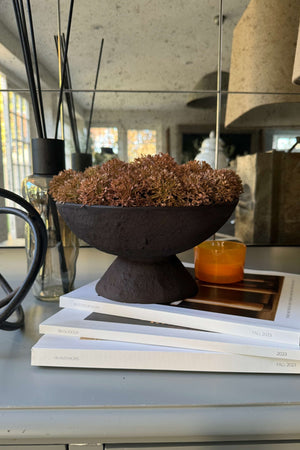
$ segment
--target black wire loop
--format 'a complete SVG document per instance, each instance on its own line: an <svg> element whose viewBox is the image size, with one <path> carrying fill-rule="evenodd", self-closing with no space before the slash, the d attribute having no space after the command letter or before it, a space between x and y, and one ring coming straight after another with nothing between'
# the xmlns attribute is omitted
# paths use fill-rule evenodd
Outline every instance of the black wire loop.
<svg viewBox="0 0 300 450"><path fill-rule="evenodd" d="M16 203L25 210L11 207L0 207L0 214L12 214L18 216L28 223L33 234L35 244L32 263L31 264L26 277L22 285L18 288L13 290L3 275L0 273L0 285L6 295L0 302L0 329L7 330L14 330L20 328L24 325L24 312L21 303L29 291L44 261L47 248L47 233L44 223L36 209L22 197L6 189L0 188L0 197L3 197ZM14 312L16 315L16 320L12 321L8 320Z"/></svg>

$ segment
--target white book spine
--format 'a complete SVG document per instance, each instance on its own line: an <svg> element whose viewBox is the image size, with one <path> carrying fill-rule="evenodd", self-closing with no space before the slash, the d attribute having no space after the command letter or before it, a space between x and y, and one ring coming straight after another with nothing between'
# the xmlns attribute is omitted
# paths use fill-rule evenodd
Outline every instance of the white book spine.
<svg viewBox="0 0 300 450"><path fill-rule="evenodd" d="M282 327L269 326L263 325L259 326L254 324L234 322L224 319L216 319L209 317L189 316L180 312L169 312L161 310L157 310L138 307L133 304L128 304L109 302L100 302L83 299L73 298L70 296L60 297L60 306L64 307L90 311L136 319L144 320L148 320L161 323L166 323L172 325L216 332L232 335L260 339L271 342L276 342L295 345L299 346L300 332L295 330Z"/></svg>
<svg viewBox="0 0 300 450"><path fill-rule="evenodd" d="M118 351L96 349L52 348L38 348L33 347L31 363L34 366L43 366L66 367L120 369L149 370L189 371L236 372L259 373L300 373L300 362L294 361L255 357L222 353L173 351L166 351L165 349L161 351L128 351L124 350Z"/></svg>
<svg viewBox="0 0 300 450"><path fill-rule="evenodd" d="M137 343L149 345L157 345L197 350L203 350L216 352L233 353L245 355L294 360L300 360L300 348L294 348L291 349L285 346L256 345L252 343L226 342L222 342L222 335L219 333L217 334L220 340L209 340L209 335L207 339L196 339L172 336L151 333L131 332L104 329L80 328L75 326L49 325L42 323L39 328L40 334L50 334L64 336L76 336L86 338L99 339Z"/></svg>

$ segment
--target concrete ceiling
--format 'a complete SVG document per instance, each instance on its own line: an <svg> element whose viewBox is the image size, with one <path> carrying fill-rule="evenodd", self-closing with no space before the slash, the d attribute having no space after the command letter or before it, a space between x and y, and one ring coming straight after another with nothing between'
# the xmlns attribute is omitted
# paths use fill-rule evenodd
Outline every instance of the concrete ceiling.
<svg viewBox="0 0 300 450"><path fill-rule="evenodd" d="M101 39L104 38L104 46L98 85L98 89L117 92L96 93L95 109L158 109L183 108L189 95L180 91L191 91L202 76L217 69L218 53L218 28L213 18L219 14L219 0L75 0L68 56L73 88L80 90L90 90L94 87L97 62ZM56 89L58 85L58 65L53 35L58 34L58 0L30 0L32 9L38 56L43 87ZM21 63L22 57L12 0L0 0L0 69L12 75L12 79L23 80L23 85L27 87L25 72ZM235 26L250 0L223 0L223 12L226 17L223 27L223 69L229 71L232 34ZM60 0L61 30L66 33L69 8L69 0ZM83 109L90 109L92 93L83 92L75 96ZM119 92L117 91L166 91L155 94ZM180 92L175 94L168 91Z"/></svg>

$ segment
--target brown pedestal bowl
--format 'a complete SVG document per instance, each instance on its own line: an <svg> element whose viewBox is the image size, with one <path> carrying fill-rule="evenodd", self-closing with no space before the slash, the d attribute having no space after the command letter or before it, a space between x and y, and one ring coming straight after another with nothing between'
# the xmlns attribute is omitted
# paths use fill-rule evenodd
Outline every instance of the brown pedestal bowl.
<svg viewBox="0 0 300 450"><path fill-rule="evenodd" d="M226 221L235 209L237 201L229 204L192 207L126 207L104 206L83 206L78 204L64 203L57 203L58 211L71 229L75 234L93 247L117 257L98 282L96 286L96 292L100 295L116 301L132 303L171 303L196 294L197 286L193 278L175 255L194 247L214 234Z"/></svg>

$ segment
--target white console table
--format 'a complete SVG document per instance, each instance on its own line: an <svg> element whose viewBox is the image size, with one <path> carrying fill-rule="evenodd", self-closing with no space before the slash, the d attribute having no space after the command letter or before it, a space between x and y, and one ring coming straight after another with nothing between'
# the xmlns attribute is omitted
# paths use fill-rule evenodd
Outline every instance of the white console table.
<svg viewBox="0 0 300 450"><path fill-rule="evenodd" d="M172 449L181 450L266 449L289 450L300 449L300 375L278 375L141 371L85 369L42 368L30 366L30 348L39 339L38 326L40 322L58 310L58 303L42 303L29 294L23 302L26 319L25 329L21 331L0 331L0 449L66 449ZM299 273L299 247L250 247L247 251L246 267ZM98 277L114 258L93 249L81 248L77 266L76 286L81 285ZM14 287L21 282L26 271L24 249L10 249L0 248L0 270ZM192 262L192 252L180 255L183 260Z"/></svg>

